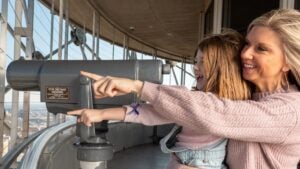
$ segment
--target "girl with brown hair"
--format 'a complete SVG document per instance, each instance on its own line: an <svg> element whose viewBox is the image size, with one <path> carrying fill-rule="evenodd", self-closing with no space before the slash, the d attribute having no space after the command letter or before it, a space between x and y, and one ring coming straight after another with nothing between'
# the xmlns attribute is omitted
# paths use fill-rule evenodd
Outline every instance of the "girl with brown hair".
<svg viewBox="0 0 300 169"><path fill-rule="evenodd" d="M243 37L238 33L232 30L227 30L220 34L208 36L199 44L196 55L194 69L197 82L197 89L205 92L209 92L221 98L236 100L242 100L250 98L250 91L246 83L242 78L240 60L239 54L245 42ZM172 132L160 141L163 152L169 153L173 153L173 156L179 159L180 163L188 166L209 169L225 169L226 167L223 162L225 158L227 139L207 133L199 135L190 127L183 125L181 132L177 136L177 141L174 147L169 147L166 145L170 137L173 133ZM175 122L159 113L154 109L155 105L147 104L133 104L122 108L115 108L99 110L87 109L70 112L67 114L74 115L81 115L80 120L88 126L93 122L99 122L103 120L123 120L127 122L141 123L147 125L157 125ZM174 166L168 165L170 169L174 169ZM171 131L175 132L177 126Z"/></svg>

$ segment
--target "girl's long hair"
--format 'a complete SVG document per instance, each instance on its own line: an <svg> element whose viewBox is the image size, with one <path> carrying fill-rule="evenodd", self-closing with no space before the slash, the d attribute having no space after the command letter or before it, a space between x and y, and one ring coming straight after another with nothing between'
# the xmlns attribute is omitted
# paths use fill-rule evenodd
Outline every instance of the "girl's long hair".
<svg viewBox="0 0 300 169"><path fill-rule="evenodd" d="M242 77L242 71L241 64L240 53L245 43L244 37L237 32L232 30L226 30L222 32L224 33L209 36L200 42L198 49L202 50L203 57L204 75L207 81L203 89L206 92L212 92L220 97L234 100L249 99L251 95L251 91L249 86L246 81Z"/></svg>

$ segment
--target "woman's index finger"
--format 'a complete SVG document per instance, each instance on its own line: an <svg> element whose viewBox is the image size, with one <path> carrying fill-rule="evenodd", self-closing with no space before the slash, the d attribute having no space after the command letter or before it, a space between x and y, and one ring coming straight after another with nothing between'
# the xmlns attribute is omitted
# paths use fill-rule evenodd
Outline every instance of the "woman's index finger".
<svg viewBox="0 0 300 169"><path fill-rule="evenodd" d="M90 78L94 80L98 80L102 78L103 78L103 76L88 72L82 71L80 71L80 74L89 78Z"/></svg>

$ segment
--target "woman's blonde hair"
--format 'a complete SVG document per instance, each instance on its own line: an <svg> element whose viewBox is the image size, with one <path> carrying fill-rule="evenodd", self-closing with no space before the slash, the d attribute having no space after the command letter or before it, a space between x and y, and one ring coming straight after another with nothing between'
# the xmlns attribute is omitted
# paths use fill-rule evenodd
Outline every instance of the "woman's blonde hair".
<svg viewBox="0 0 300 169"><path fill-rule="evenodd" d="M246 81L242 77L240 55L240 53L245 43L243 36L237 32L233 30L223 30L223 33L209 36L200 42L198 49L202 51L203 57L204 75L207 81L207 82L204 86L203 90L207 92L211 92L223 98L233 99L234 100L249 99L251 94L250 89Z"/></svg>
<svg viewBox="0 0 300 169"><path fill-rule="evenodd" d="M273 10L257 18L251 22L248 28L248 33L254 26L263 26L267 27L271 29L278 34L281 39L283 43L285 58L286 62L290 69L288 75L288 79L290 83L295 83L299 88L300 84L300 12L296 10L292 9L279 9L277 10Z"/></svg>

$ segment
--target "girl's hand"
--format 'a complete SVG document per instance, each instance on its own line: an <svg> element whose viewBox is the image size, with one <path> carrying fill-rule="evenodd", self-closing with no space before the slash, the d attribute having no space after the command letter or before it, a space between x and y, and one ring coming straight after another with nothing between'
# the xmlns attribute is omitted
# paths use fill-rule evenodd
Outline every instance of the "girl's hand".
<svg viewBox="0 0 300 169"><path fill-rule="evenodd" d="M125 78L113 77L109 76L103 77L103 76L92 73L81 71L80 73L85 76L94 80L93 87L94 93L96 98L113 97L115 96L127 94L133 92L138 94L139 96L143 85L143 82L142 82L138 80L133 80Z"/></svg>
<svg viewBox="0 0 300 169"><path fill-rule="evenodd" d="M74 115L81 116L77 118L77 122L83 122L86 126L91 127L92 123L96 122L100 122L104 120L103 117L103 112L101 110L93 109L80 109L78 110L71 111L66 113L69 115Z"/></svg>
<svg viewBox="0 0 300 169"><path fill-rule="evenodd" d="M126 108L120 107L118 108L99 109L81 109L68 112L66 113L69 115L74 115L81 116L77 118L78 122L83 122L86 126L90 127L94 122L100 122L104 120L124 120L125 118Z"/></svg>

